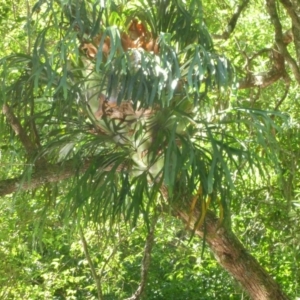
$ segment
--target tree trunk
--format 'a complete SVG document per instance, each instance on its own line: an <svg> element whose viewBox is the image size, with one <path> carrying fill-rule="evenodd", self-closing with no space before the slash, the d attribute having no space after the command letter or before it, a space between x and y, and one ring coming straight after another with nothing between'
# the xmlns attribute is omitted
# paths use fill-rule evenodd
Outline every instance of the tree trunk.
<svg viewBox="0 0 300 300"><path fill-rule="evenodd" d="M252 299L259 300L285 300L289 298L282 291L279 286L269 274L264 269L258 262L244 247L232 231L221 224L219 220L213 212L208 211L206 215L206 222L205 227L206 233L205 238L208 245L220 265L236 279L242 286ZM181 210L177 210L177 215L192 231L199 218L199 211L194 211L191 219L190 213ZM204 234L204 229L203 227L196 230L195 234L203 238Z"/></svg>

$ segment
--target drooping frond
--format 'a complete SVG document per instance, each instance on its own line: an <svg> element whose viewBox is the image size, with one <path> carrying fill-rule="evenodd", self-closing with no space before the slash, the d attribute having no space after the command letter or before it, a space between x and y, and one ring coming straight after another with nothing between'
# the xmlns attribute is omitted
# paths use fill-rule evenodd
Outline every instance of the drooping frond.
<svg viewBox="0 0 300 300"><path fill-rule="evenodd" d="M5 102L11 105L36 144L37 158L43 157L49 163L68 161L74 159L75 166L89 162L83 173L78 172L68 184L68 202L72 212L83 212L94 219L124 216L135 221L141 212L147 215L151 206L157 202L162 187L168 191L169 202L182 200L187 195L192 195L201 186L204 195L216 195L222 188L232 186L231 172L248 154L248 144L240 141L228 127L235 125L237 116L243 114L245 118L238 119L241 124L247 122L247 112L233 110L213 115L207 96L215 92L221 93L231 86L233 78L233 70L226 58L216 53L204 23L201 2L194 0L187 4L182 1L109 1L104 5L99 2L74 0L58 2L40 0L33 9L33 13L40 9L40 13L49 24L42 28L38 27L34 46L31 55L13 55L1 60L3 69L2 84ZM256 119L256 126L270 119L268 115L261 114ZM266 135L261 135L260 145L265 143ZM259 114L252 111L252 116Z"/></svg>

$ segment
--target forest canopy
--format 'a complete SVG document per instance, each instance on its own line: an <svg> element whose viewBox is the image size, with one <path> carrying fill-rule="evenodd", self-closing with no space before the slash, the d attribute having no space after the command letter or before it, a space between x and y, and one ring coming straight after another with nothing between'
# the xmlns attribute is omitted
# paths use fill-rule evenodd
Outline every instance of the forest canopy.
<svg viewBox="0 0 300 300"><path fill-rule="evenodd" d="M1 299L269 299L296 299L300 298L299 249L299 124L298 86L300 82L300 4L295 0L238 1L162 0L123 1L67 0L0 0L0 28L3 46L0 50L1 94L0 182L1 210L0 216L1 288Z"/></svg>

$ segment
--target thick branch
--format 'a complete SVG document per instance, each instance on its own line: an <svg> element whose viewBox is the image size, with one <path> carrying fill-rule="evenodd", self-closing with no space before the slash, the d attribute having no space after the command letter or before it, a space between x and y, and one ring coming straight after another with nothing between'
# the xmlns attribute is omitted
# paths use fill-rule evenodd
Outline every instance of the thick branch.
<svg viewBox="0 0 300 300"><path fill-rule="evenodd" d="M90 165L96 160L101 160L101 157L91 157L90 159L86 159L79 162L77 158L75 159L71 159L62 163L52 164L48 164L43 167L36 167L29 179L25 180L24 176L20 176L15 178L2 180L0 182L0 197L16 192L35 189L47 183L56 183L69 178L79 173L82 173L87 170ZM104 167L99 171L109 171L115 166L109 165ZM116 169L116 171L126 170L126 165L119 165Z"/></svg>
<svg viewBox="0 0 300 300"><path fill-rule="evenodd" d="M73 176L78 172L84 172L88 167L90 163L88 160L85 162L78 168L78 160L70 160L63 163L54 164L50 164L45 168L36 168L32 174L29 180L25 180L23 175L12 179L7 179L0 181L0 197L16 192L21 191L35 189L41 186L46 183L55 183L64 180Z"/></svg>
<svg viewBox="0 0 300 300"><path fill-rule="evenodd" d="M280 0L280 1L285 8L292 21L293 26L299 31L300 31L300 20L296 13L292 3L288 0Z"/></svg>
<svg viewBox="0 0 300 300"><path fill-rule="evenodd" d="M288 298L281 290L279 286L275 281L263 268L258 262L244 247L231 230L227 222L222 223L212 211L208 210L205 213L205 221L199 229L199 221L203 214L196 209L191 209L191 207L196 207L187 201L181 201L180 204L173 206L173 214L181 219L184 223L185 227L193 231L199 236L205 240L220 265L239 282L252 299L257 300L288 300ZM168 198L168 190L166 186L162 186L160 189L161 194L166 201Z"/></svg>
<svg viewBox="0 0 300 300"><path fill-rule="evenodd" d="M275 70L273 69L267 72L263 72L258 74L254 74L250 73L242 80L239 82L238 87L240 89L246 89L254 87L264 88L269 86L277 81L282 78L283 74L283 71Z"/></svg>
<svg viewBox="0 0 300 300"><path fill-rule="evenodd" d="M264 88L272 84L282 78L285 78L286 74L285 65L285 57L281 54L277 45L274 45L274 49L263 49L261 50L250 58L247 59L248 65L258 56L268 51L271 57L272 67L269 71L261 73L256 74L249 72L246 77L242 81L241 79L238 85L239 89L244 89L253 87L257 87ZM291 30L287 30L282 36L282 41L285 47L293 41L293 35Z"/></svg>
<svg viewBox="0 0 300 300"><path fill-rule="evenodd" d="M285 59L291 68L298 83L300 83L300 75L298 66L287 50L286 45L293 41L293 36L292 29L283 34L282 33L281 27L274 2L274 0L268 0L267 5L272 5L271 11L268 10L275 28L275 34L276 46L271 51L273 54L273 65L270 71L258 74L248 73L246 77L239 82L238 87L240 89L244 89L254 87L264 88L274 83L283 77L286 72L284 63ZM214 38L221 39L228 39L235 28L239 17L249 2L249 0L245 0L239 5L238 5L227 26L226 30L220 35L213 35ZM295 12L293 5L289 0L280 0L285 7L292 20L293 26L293 31L295 28L300 31L300 22L299 18Z"/></svg>
<svg viewBox="0 0 300 300"><path fill-rule="evenodd" d="M259 300L288 300L288 298L281 290L278 284L274 280L261 266L257 261L244 247L232 231L221 224L219 220L213 212L209 211L206 213L205 234L205 238L208 245L220 265L232 275L243 287L248 293L252 299ZM177 214L181 220L193 230L199 219L199 211L195 211L191 219L190 213L185 212L181 208L177 210ZM196 234L202 238L204 237L204 228L196 229Z"/></svg>
<svg viewBox="0 0 300 300"><path fill-rule="evenodd" d="M292 30L294 37L294 43L297 60L298 66L300 63L300 27L298 26L300 22L300 5L299 0L290 0L294 12L298 18L298 22L296 22L295 18L292 18Z"/></svg>

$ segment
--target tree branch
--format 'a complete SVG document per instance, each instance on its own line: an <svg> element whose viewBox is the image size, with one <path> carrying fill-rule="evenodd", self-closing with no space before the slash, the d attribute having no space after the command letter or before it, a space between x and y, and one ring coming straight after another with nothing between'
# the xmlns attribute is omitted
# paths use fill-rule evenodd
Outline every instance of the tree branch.
<svg viewBox="0 0 300 300"><path fill-rule="evenodd" d="M286 10L292 21L293 26L299 31L300 31L300 20L296 13L292 3L288 0L279 0L282 4Z"/></svg>
<svg viewBox="0 0 300 300"><path fill-rule="evenodd" d="M275 0L266 0L267 8L268 14L269 12L270 17L275 29L275 38L276 44L280 53L284 58L290 67L295 77L296 81L300 84L300 71L298 66L296 62L292 57L288 51L284 42L284 37L282 31L282 26L279 20L279 18L277 12Z"/></svg>
<svg viewBox="0 0 300 300"><path fill-rule="evenodd" d="M145 245L144 250L144 255L142 260L141 269L141 281L135 293L130 297L124 300L137 300L141 299L141 297L145 289L147 281L148 274L151 258L151 252L153 247L154 241L154 234L155 226L157 222L158 218L158 214L157 216L155 216L151 226L150 231L147 236Z"/></svg>
<svg viewBox="0 0 300 300"><path fill-rule="evenodd" d="M32 157L35 153L37 149L36 148L36 147L32 142L26 133L17 117L14 114L11 108L6 104L4 104L2 109L3 113L6 117L7 121L10 125L16 134L17 135L19 136L20 140L24 147L26 152L27 152L28 157Z"/></svg>
<svg viewBox="0 0 300 300"><path fill-rule="evenodd" d="M261 300L288 300L288 298L280 289L279 285L274 280L261 266L257 261L244 247L232 231L223 224L220 224L220 221L212 211L207 211L205 221L205 226L196 230L195 234L202 238L205 238L208 245L220 265L232 275L243 287L248 293L252 299ZM176 210L177 215L193 232L201 214L199 211L195 210L191 220L190 213L185 212L181 207Z"/></svg>
<svg viewBox="0 0 300 300"><path fill-rule="evenodd" d="M37 168L36 167L29 180L25 180L24 175L11 179L7 179L0 181L0 197L16 192L28 190L35 189L47 183L55 183L64 180L73 176L78 172L84 172L88 168L90 164L90 160L87 160L79 166L78 163L78 159L69 160L63 163L49 164L43 168Z"/></svg>
<svg viewBox="0 0 300 300"><path fill-rule="evenodd" d="M300 74L298 66L287 50L286 45L293 41L293 36L292 29L283 34L274 2L274 0L268 0L267 5L271 5L271 9L268 10L275 28L275 34L276 46L272 49L267 50L273 52L273 66L270 71L257 74L255 74L248 72L247 76L239 82L238 87L240 89L244 89L254 87L264 88L272 84L282 78L286 74L284 62L287 61L292 70L297 81L300 83ZM238 5L227 26L225 31L220 35L213 35L214 38L221 39L228 39L235 28L239 17L249 2L249 0L245 0L239 5ZM293 23L293 27L297 28L298 32L300 29L300 20L296 13L292 4L289 0L280 0L286 9L291 18ZM247 60L247 65L255 58L253 57ZM266 51L265 48L256 55Z"/></svg>
<svg viewBox="0 0 300 300"><path fill-rule="evenodd" d="M89 253L87 241L86 240L82 229L80 225L79 227L79 232L83 247L84 253L89 265L91 272L97 288L98 299L101 300L103 300L103 296L101 284L99 276L98 276L91 258Z"/></svg>
<svg viewBox="0 0 300 300"><path fill-rule="evenodd" d="M225 30L224 31L221 35L211 35L216 39L228 39L234 30L236 26L238 19L240 16L242 12L246 7L250 0L243 0L241 4L237 6L234 12L234 13L228 23Z"/></svg>
<svg viewBox="0 0 300 300"><path fill-rule="evenodd" d="M285 58L280 52L276 43L272 49L263 49L259 51L253 55L249 58L247 58L247 66L248 74L244 79L240 80L238 85L239 89L244 89L254 87L265 88L282 78L285 78L286 73L285 66ZM272 62L272 67L269 71L256 74L252 73L249 66L254 59L262 54L266 52L267 50L270 54L270 59ZM282 41L285 47L293 41L293 35L291 30L287 30L282 36Z"/></svg>
<svg viewBox="0 0 300 300"><path fill-rule="evenodd" d="M200 218L204 214L195 207L201 207L201 204L195 206L191 205L193 197L181 200L177 205L174 203L172 210L173 215L181 219L187 228L203 239L204 238L219 264L231 275L239 282L252 299L259 300L288 300L288 298L281 290L279 286L271 276L264 269L252 255L247 251L239 240L232 231L228 222L223 222L210 210L205 211L205 220L201 227L198 226ZM164 184L160 189L161 194L164 199L168 199L168 189ZM194 209L191 211L191 206Z"/></svg>
<svg viewBox="0 0 300 300"><path fill-rule="evenodd" d="M15 178L0 180L0 197L17 192L35 189L47 183L56 183L69 178L79 173L84 173L95 160L100 160L103 158L99 156L100 157L92 157L88 159L83 159L79 163L78 158L71 159L61 163L53 164L48 164L45 166L37 166L30 176L30 177L27 181L23 175ZM105 167L98 171L110 171L114 167L113 164ZM126 170L126 165L120 165L114 170L118 171L122 171Z"/></svg>
<svg viewBox="0 0 300 300"><path fill-rule="evenodd" d="M286 98L288 94L290 86L290 78L288 74L286 73L283 77L283 78L285 82L285 90L283 95L276 105L274 109L275 111L279 109L280 106Z"/></svg>
<svg viewBox="0 0 300 300"><path fill-rule="evenodd" d="M295 49L298 65L300 64L300 8L299 1L297 0L280 0L281 4L283 5L291 19L292 25L292 29L294 41Z"/></svg>

